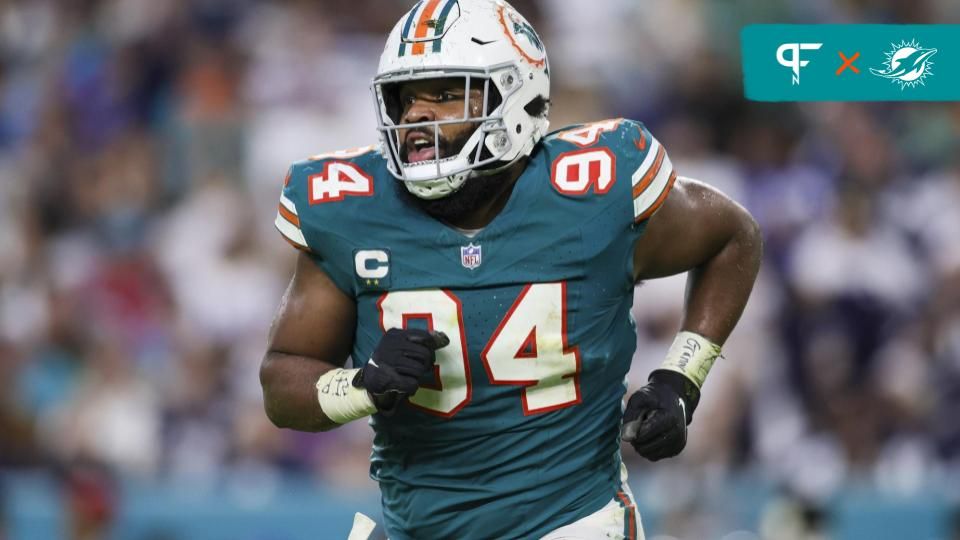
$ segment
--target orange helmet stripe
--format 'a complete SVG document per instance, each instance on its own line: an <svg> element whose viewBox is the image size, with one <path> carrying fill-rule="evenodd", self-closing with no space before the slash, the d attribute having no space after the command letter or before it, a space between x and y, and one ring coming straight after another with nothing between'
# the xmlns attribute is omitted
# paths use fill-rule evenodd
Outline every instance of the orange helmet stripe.
<svg viewBox="0 0 960 540"><path fill-rule="evenodd" d="M416 39L420 39L425 38L430 27L428 22L435 11L441 0L430 0L422 12L418 21L414 37ZM425 53L425 42L418 42L413 45L412 54L415 55L420 55Z"/></svg>

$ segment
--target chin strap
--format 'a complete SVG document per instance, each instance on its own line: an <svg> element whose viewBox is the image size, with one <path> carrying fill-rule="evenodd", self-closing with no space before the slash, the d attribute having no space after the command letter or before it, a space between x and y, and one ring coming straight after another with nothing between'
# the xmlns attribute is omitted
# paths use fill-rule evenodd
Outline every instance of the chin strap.
<svg viewBox="0 0 960 540"><path fill-rule="evenodd" d="M404 181L404 185L409 192L420 199L429 200L434 200L449 196L459 190L469 179L469 173L459 173L459 174L432 180L420 181ZM462 180L457 177L463 175Z"/></svg>
<svg viewBox="0 0 960 540"><path fill-rule="evenodd" d="M461 189L471 178L495 176L504 172L517 163L525 155L521 154L511 161L500 164L495 167L483 169L473 169L464 173L433 180L410 182L412 181L404 181L404 185L409 192L422 199L429 200L434 200L449 196ZM463 181L459 181L456 177L461 174L467 176Z"/></svg>
<svg viewBox="0 0 960 540"><path fill-rule="evenodd" d="M502 173L517 163L521 158L525 157L524 154L517 154L519 155L509 162L501 162L504 164L487 169L473 169L470 176L477 176L482 177L491 176Z"/></svg>

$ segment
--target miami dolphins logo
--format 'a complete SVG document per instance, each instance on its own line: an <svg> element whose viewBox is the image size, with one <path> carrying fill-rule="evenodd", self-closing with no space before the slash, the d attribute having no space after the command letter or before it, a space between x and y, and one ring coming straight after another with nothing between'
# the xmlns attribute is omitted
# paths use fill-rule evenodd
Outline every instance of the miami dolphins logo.
<svg viewBox="0 0 960 540"><path fill-rule="evenodd" d="M933 63L930 59L938 50L934 48L926 49L921 47L915 39L909 42L903 41L898 45L891 44L892 50L886 54L886 59L883 69L869 68L872 74L889 79L893 82L899 84L902 91L907 87L914 87L925 84L923 80L933 74L932 69Z"/></svg>
<svg viewBox="0 0 960 540"><path fill-rule="evenodd" d="M532 26L528 23L524 21L519 21L515 19L512 19L513 29L515 34L522 35L526 37L538 50L542 52L544 51L544 47Z"/></svg>
<svg viewBox="0 0 960 540"><path fill-rule="evenodd" d="M546 69L546 52L543 43L531 25L517 12L510 6L504 2L499 2L498 7L499 22L505 35L522 58L535 67Z"/></svg>

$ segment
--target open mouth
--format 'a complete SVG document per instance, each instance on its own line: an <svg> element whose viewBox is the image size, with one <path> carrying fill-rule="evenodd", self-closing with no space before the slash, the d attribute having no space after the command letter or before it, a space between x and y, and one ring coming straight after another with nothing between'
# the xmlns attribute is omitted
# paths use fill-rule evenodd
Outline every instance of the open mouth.
<svg viewBox="0 0 960 540"><path fill-rule="evenodd" d="M407 134L405 141L406 154L406 161L411 164L438 159L437 150L433 134L419 130L414 130Z"/></svg>

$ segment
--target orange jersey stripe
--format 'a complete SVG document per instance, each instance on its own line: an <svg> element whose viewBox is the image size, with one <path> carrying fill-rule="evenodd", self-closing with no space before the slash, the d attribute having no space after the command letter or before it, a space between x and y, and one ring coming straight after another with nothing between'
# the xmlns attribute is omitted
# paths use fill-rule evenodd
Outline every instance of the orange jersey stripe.
<svg viewBox="0 0 960 540"><path fill-rule="evenodd" d="M629 540L636 540L637 530L635 520L635 507L628 497L622 491L618 491L617 496L625 506L627 508L629 516Z"/></svg>
<svg viewBox="0 0 960 540"><path fill-rule="evenodd" d="M421 39L425 37L429 29L428 22L440 1L441 0L430 0L422 12L416 26L415 39ZM425 50L425 42L419 42L414 44L412 51L412 55L417 55L424 54Z"/></svg>
<svg viewBox="0 0 960 540"><path fill-rule="evenodd" d="M664 146L660 145L654 162L641 181L633 187L633 198L638 197L649 185L656 177L660 170L665 154Z"/></svg>
<svg viewBox="0 0 960 540"><path fill-rule="evenodd" d="M648 218L663 204L672 188L677 177L676 170L671 175L666 186L661 194L651 207L638 217L636 218L635 222L638 223Z"/></svg>
<svg viewBox="0 0 960 540"><path fill-rule="evenodd" d="M286 220L300 229L300 221L298 216L289 211L283 204L279 204L279 214Z"/></svg>
<svg viewBox="0 0 960 540"><path fill-rule="evenodd" d="M311 253L311 250L308 248L300 245L285 236L285 235L281 234L284 240L296 249L305 253Z"/></svg>

